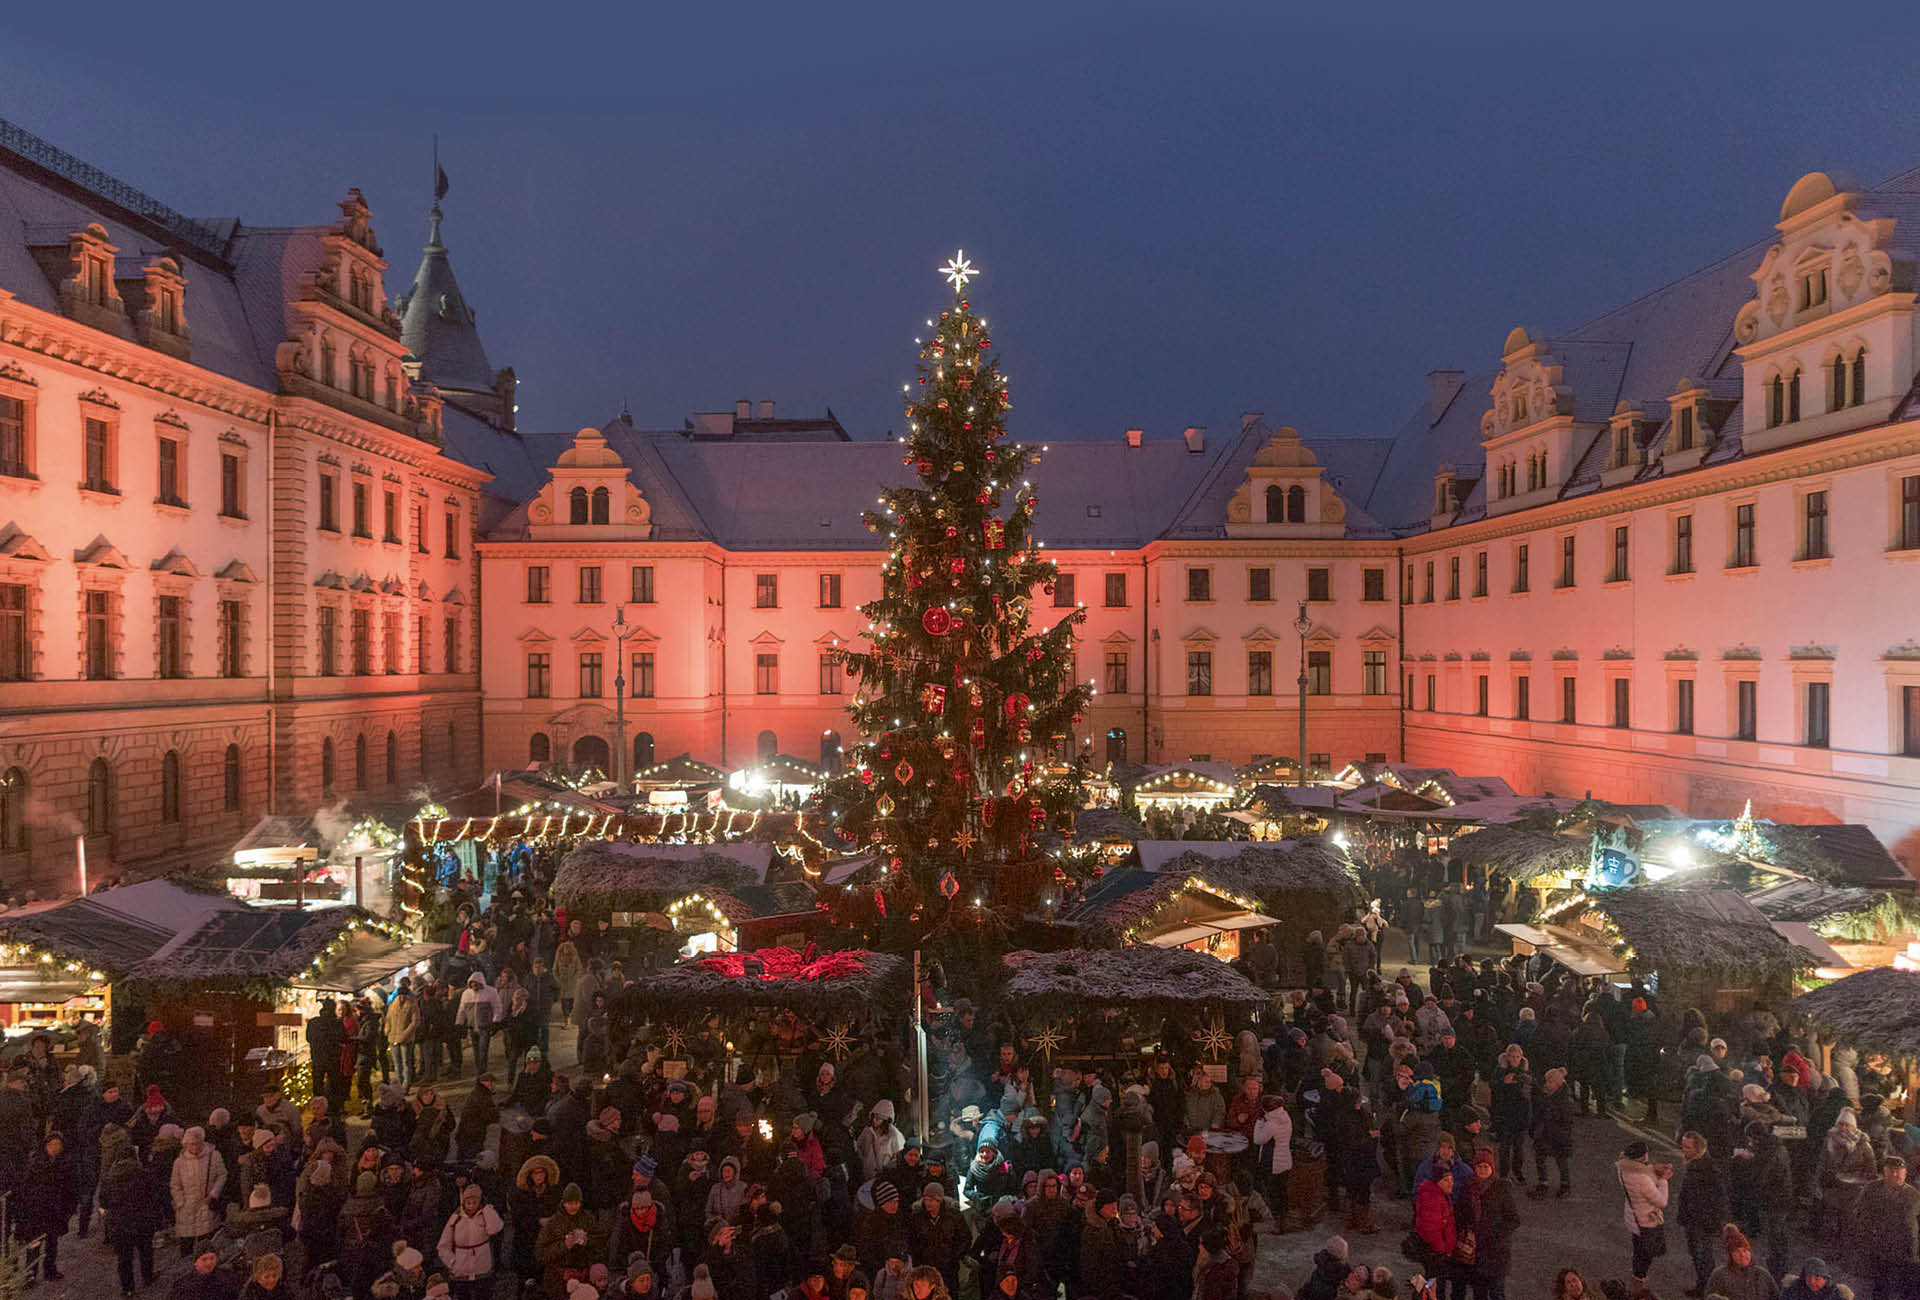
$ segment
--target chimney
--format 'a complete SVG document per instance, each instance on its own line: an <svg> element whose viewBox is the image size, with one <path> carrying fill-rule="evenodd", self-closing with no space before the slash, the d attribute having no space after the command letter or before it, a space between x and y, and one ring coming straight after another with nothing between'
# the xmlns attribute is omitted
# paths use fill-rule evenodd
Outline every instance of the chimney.
<svg viewBox="0 0 1920 1300"><path fill-rule="evenodd" d="M740 421L746 421L752 419L752 402L748 399L738 399L735 408L735 420Z"/></svg>
<svg viewBox="0 0 1920 1300"><path fill-rule="evenodd" d="M1131 448L1138 448L1142 445L1143 435L1143 430L1138 428L1130 428L1125 431L1126 444Z"/></svg>
<svg viewBox="0 0 1920 1300"><path fill-rule="evenodd" d="M1189 426L1183 431L1188 451L1192 453L1204 452L1205 426Z"/></svg>
<svg viewBox="0 0 1920 1300"><path fill-rule="evenodd" d="M1464 371L1435 369L1428 372L1429 390L1429 428L1437 425L1453 400L1464 385Z"/></svg>
<svg viewBox="0 0 1920 1300"><path fill-rule="evenodd" d="M775 404L773 399L762 399L759 403L759 419L764 421L773 420Z"/></svg>

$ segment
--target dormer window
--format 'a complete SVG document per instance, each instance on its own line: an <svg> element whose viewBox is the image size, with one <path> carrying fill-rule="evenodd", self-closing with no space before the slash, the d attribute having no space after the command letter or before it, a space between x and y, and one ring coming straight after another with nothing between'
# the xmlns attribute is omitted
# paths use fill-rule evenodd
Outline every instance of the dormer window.
<svg viewBox="0 0 1920 1300"><path fill-rule="evenodd" d="M604 525L610 523L610 493L605 486L592 489L590 515L592 524Z"/></svg>
<svg viewBox="0 0 1920 1300"><path fill-rule="evenodd" d="M1635 461L1635 441L1632 423L1623 423L1615 426L1612 465L1616 468L1626 467Z"/></svg>
<svg viewBox="0 0 1920 1300"><path fill-rule="evenodd" d="M108 304L109 294L108 286L110 278L106 259L90 256L85 259L83 279L86 301L95 306L104 307Z"/></svg>
<svg viewBox="0 0 1920 1300"><path fill-rule="evenodd" d="M1799 310L1803 312L1826 305L1828 298L1828 272L1823 266L1800 277Z"/></svg>
<svg viewBox="0 0 1920 1300"><path fill-rule="evenodd" d="M586 525L589 519L589 494L585 488L576 486L569 493L569 523L575 525Z"/></svg>
<svg viewBox="0 0 1920 1300"><path fill-rule="evenodd" d="M1674 450L1679 451L1689 451L1694 447L1696 436L1696 408L1690 404L1680 408L1676 415L1674 438Z"/></svg>

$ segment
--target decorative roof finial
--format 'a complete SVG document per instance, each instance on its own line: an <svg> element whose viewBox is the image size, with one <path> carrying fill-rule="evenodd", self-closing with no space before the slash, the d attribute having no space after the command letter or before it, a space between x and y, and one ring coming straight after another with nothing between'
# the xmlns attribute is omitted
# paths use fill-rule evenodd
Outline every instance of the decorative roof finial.
<svg viewBox="0 0 1920 1300"><path fill-rule="evenodd" d="M437 132L433 137L433 156L434 166L433 203L431 209L430 246L439 246L441 242L441 228L442 212L439 201L444 198L449 188L448 177L438 161Z"/></svg>

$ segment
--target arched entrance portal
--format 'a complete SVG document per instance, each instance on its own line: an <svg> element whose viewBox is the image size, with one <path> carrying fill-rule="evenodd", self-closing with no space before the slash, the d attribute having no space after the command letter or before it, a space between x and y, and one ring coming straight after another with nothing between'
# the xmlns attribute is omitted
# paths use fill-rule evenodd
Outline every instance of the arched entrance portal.
<svg viewBox="0 0 1920 1300"><path fill-rule="evenodd" d="M593 767L604 775L612 772L610 749L605 739L596 735L585 735L576 740L572 749L572 764L578 768Z"/></svg>

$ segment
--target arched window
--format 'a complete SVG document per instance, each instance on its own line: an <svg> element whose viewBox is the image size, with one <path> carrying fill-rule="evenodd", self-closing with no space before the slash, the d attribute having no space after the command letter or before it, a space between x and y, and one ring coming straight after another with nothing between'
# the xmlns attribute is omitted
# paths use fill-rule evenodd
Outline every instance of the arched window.
<svg viewBox="0 0 1920 1300"><path fill-rule="evenodd" d="M606 487L602 486L593 490L591 500L591 523L601 525L608 524L610 520L610 493Z"/></svg>
<svg viewBox="0 0 1920 1300"><path fill-rule="evenodd" d="M1839 410L1848 405L1848 382L1847 365L1844 355L1836 355L1832 360L1830 368L1829 410Z"/></svg>
<svg viewBox="0 0 1920 1300"><path fill-rule="evenodd" d="M386 735L385 750L385 784L389 787L397 786L399 782L399 756L397 734L390 729Z"/></svg>
<svg viewBox="0 0 1920 1300"><path fill-rule="evenodd" d="M1853 359L1851 369L1851 405L1864 405L1866 386L1866 364L1865 351L1862 347L1856 353Z"/></svg>
<svg viewBox="0 0 1920 1300"><path fill-rule="evenodd" d="M1266 522L1281 522L1284 518L1284 490L1279 484L1270 484L1265 491Z"/></svg>
<svg viewBox="0 0 1920 1300"><path fill-rule="evenodd" d="M330 795L335 785L336 770L334 741L330 737L323 739L321 750L321 784L323 793Z"/></svg>
<svg viewBox="0 0 1920 1300"><path fill-rule="evenodd" d="M369 782L368 763L368 747L365 734L356 735L354 746L354 790L366 790Z"/></svg>
<svg viewBox="0 0 1920 1300"><path fill-rule="evenodd" d="M1785 382L1782 376L1774 375L1768 386L1767 423L1769 427L1779 426L1785 419Z"/></svg>
<svg viewBox="0 0 1920 1300"><path fill-rule="evenodd" d="M584 487L574 487L569 494L570 507L569 512L569 522L576 525L589 523L589 499L587 491Z"/></svg>
<svg viewBox="0 0 1920 1300"><path fill-rule="evenodd" d="M651 732L641 731L634 736L632 751L633 767L636 772L650 766L654 763L655 742Z"/></svg>
<svg viewBox="0 0 1920 1300"><path fill-rule="evenodd" d="M243 772L241 752L237 744L230 744L225 750L223 787L224 791L224 809L229 812L239 812L243 806Z"/></svg>
<svg viewBox="0 0 1920 1300"><path fill-rule="evenodd" d="M545 732L536 732L529 738L529 766L536 766L548 763L551 759L551 740Z"/></svg>
<svg viewBox="0 0 1920 1300"><path fill-rule="evenodd" d="M775 733L770 730L763 730L758 734L756 746L757 761L764 762L770 760L778 751L777 739Z"/></svg>
<svg viewBox="0 0 1920 1300"><path fill-rule="evenodd" d="M1109 763L1121 763L1127 761L1127 733L1122 728L1111 728L1106 735L1106 758Z"/></svg>
<svg viewBox="0 0 1920 1300"><path fill-rule="evenodd" d="M1305 510L1306 494L1303 486L1297 484L1287 488L1286 519L1289 523L1305 523Z"/></svg>
<svg viewBox="0 0 1920 1300"><path fill-rule="evenodd" d="M178 824L182 818L182 780L180 754L175 750L170 750L164 755L162 764L161 821L167 824Z"/></svg>
<svg viewBox="0 0 1920 1300"><path fill-rule="evenodd" d="M104 757L97 757L90 765L88 775L86 815L86 833L90 836L104 836L112 833L112 774L110 766Z"/></svg>
<svg viewBox="0 0 1920 1300"><path fill-rule="evenodd" d="M29 845L27 819L28 789L28 777L23 768L13 767L0 774L0 852L25 852Z"/></svg>
<svg viewBox="0 0 1920 1300"><path fill-rule="evenodd" d="M820 766L829 775L839 775L843 766L842 740L837 732L829 730L823 733L820 745Z"/></svg>
<svg viewBox="0 0 1920 1300"><path fill-rule="evenodd" d="M1790 422L1798 421L1801 417L1801 373L1797 368L1788 379L1787 406L1786 419Z"/></svg>

